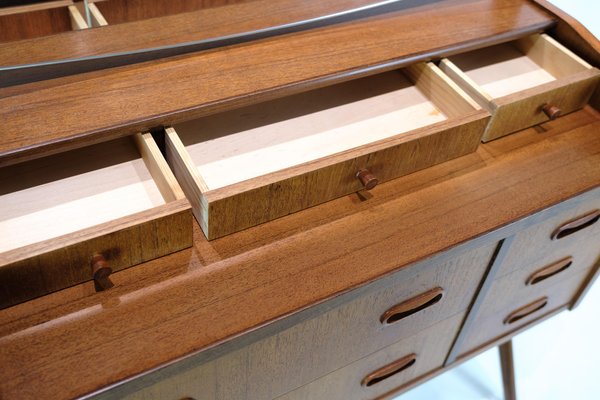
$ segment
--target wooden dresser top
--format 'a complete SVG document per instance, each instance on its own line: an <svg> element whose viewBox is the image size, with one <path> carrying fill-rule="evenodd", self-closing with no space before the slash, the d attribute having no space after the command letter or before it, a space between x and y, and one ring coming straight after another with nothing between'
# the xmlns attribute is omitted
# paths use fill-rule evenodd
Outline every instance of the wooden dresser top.
<svg viewBox="0 0 600 400"><path fill-rule="evenodd" d="M414 62L436 58L471 49L485 46L549 28L556 20L536 4L522 0L448 0L359 20L211 51L0 89L0 119L3 123L0 145L0 166L122 136L232 108L400 67ZM35 52L39 42L27 41L32 45L28 52Z"/></svg>
<svg viewBox="0 0 600 400"><path fill-rule="evenodd" d="M3 397L47 398L80 396L173 361L188 354L212 348L224 342L237 346L252 337L264 336L269 329L256 329L276 321L288 325L294 322L296 313L388 274L408 264L421 260L600 185L600 114L589 107L538 128L533 128L481 146L475 153L378 186L367 199L352 195L208 243L196 225L193 248L114 274L115 288L103 293L95 293L91 282L0 311L0 378Z"/></svg>

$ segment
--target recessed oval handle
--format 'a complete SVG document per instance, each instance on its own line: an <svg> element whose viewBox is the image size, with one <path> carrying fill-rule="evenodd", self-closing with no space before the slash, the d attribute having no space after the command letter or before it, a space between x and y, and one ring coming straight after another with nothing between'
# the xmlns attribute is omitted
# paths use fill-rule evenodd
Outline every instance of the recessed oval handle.
<svg viewBox="0 0 600 400"><path fill-rule="evenodd" d="M550 104L546 104L542 106L542 110L550 120L554 120L560 116L562 112L560 108L554 105Z"/></svg>
<svg viewBox="0 0 600 400"><path fill-rule="evenodd" d="M378 180L376 176L368 170L366 169L362 169L357 172L356 177L359 179L363 186L365 190L370 190L374 188L378 183Z"/></svg>
<svg viewBox="0 0 600 400"><path fill-rule="evenodd" d="M567 269L572 265L573 259L571 256L544 267L537 271L532 274L526 281L526 285L534 285L559 273Z"/></svg>
<svg viewBox="0 0 600 400"><path fill-rule="evenodd" d="M564 237L568 236L588 227L596 223L600 218L600 210L595 210L591 212L566 223L562 225L553 232L551 236L552 240L556 239L560 239Z"/></svg>
<svg viewBox="0 0 600 400"><path fill-rule="evenodd" d="M96 291L98 292L110 289L115 285L112 282L109 277L112 272L112 269L105 258L102 254L97 253L93 255L91 260L92 272L94 282Z"/></svg>
<svg viewBox="0 0 600 400"><path fill-rule="evenodd" d="M516 322L542 309L547 305L548 301L548 297L544 297L531 303L516 310L507 316L503 322L508 325Z"/></svg>
<svg viewBox="0 0 600 400"><path fill-rule="evenodd" d="M361 385L365 387L369 387L390 377L396 374L405 370L410 367L416 363L416 354L413 353L406 356L375 371L368 375L362 380Z"/></svg>
<svg viewBox="0 0 600 400"><path fill-rule="evenodd" d="M380 318L381 323L385 325L389 325L429 307L439 302L443 296L443 290L440 286L430 290L396 305L384 312Z"/></svg>

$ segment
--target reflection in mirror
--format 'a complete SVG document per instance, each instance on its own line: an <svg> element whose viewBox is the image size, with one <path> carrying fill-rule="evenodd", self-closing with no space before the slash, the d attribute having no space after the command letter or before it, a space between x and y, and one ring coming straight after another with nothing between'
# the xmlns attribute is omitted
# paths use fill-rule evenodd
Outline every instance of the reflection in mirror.
<svg viewBox="0 0 600 400"><path fill-rule="evenodd" d="M6 42L41 37L74 30L84 29L88 26L79 10L71 0L58 0L56 1L5 1L1 2L0 13L0 42Z"/></svg>

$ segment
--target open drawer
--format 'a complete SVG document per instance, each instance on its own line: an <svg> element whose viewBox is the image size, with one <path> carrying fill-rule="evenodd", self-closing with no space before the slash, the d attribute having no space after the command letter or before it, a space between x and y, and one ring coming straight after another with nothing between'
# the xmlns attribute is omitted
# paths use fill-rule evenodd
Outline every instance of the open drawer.
<svg viewBox="0 0 600 400"><path fill-rule="evenodd" d="M166 145L167 159L192 205L195 215L208 239L214 239L362 189L370 189L377 184L474 151L490 115L472 100L434 65L430 63L414 65L400 71L393 71L178 124L166 130Z"/></svg>
<svg viewBox="0 0 600 400"><path fill-rule="evenodd" d="M483 137L484 142L498 138L521 129L541 123L581 108L587 103L596 86L600 76L600 71L593 67L546 34L537 34L514 41L454 56L440 61L440 68L460 85L476 100L493 115Z"/></svg>
<svg viewBox="0 0 600 400"><path fill-rule="evenodd" d="M138 134L133 138L127 137L7 167L0 169L0 308L5 307L76 284L98 278L95 274L119 270L191 246L192 236L192 218L189 205L150 134Z"/></svg>
<svg viewBox="0 0 600 400"><path fill-rule="evenodd" d="M0 42L5 42L50 35L73 30L84 29L88 27L83 16L71 0L59 0L12 7L0 7Z"/></svg>

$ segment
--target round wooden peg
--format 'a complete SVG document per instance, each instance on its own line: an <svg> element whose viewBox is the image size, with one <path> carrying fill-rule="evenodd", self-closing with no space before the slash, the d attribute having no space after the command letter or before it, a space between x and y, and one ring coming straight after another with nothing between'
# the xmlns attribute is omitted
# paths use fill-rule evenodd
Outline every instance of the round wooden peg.
<svg viewBox="0 0 600 400"><path fill-rule="evenodd" d="M360 169L356 175L356 176L364 186L364 189L369 190L373 189L378 183L378 180L375 175L370 172L369 170L365 169Z"/></svg>
<svg viewBox="0 0 600 400"><path fill-rule="evenodd" d="M112 268L108 264L108 263L102 254L97 253L92 256L91 262L93 278L95 283L96 290L99 291L107 290L113 286L113 284L110 280L109 277L112 272Z"/></svg>
<svg viewBox="0 0 600 400"><path fill-rule="evenodd" d="M554 120L560 116L561 114L561 109L558 107L554 105L549 104L545 104L542 108L543 111L547 116L550 120Z"/></svg>

